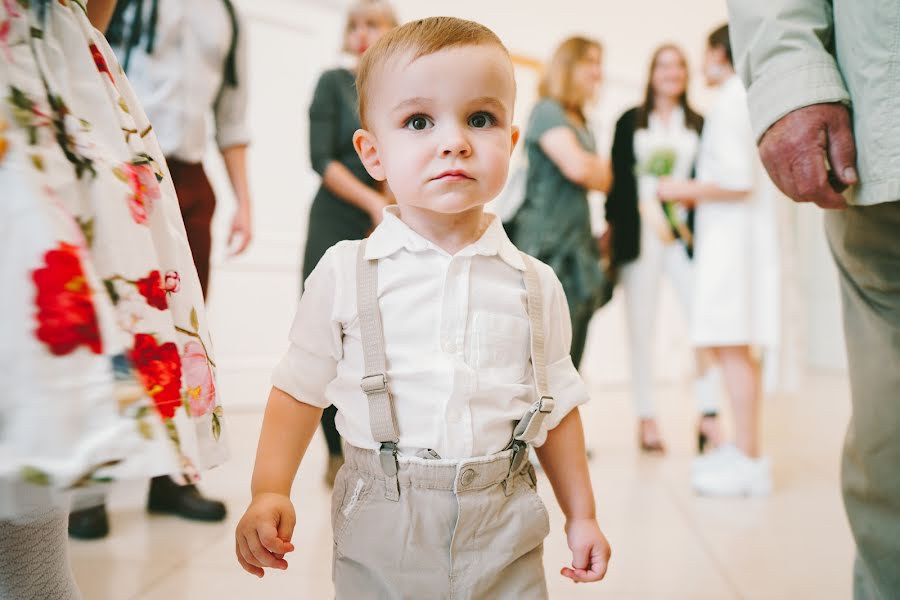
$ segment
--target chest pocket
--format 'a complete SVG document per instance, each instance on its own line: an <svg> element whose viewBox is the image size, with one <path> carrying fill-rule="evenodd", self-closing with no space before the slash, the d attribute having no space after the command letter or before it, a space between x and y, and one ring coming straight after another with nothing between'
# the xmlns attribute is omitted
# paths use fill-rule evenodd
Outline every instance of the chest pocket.
<svg viewBox="0 0 900 600"><path fill-rule="evenodd" d="M519 383L524 379L530 359L530 326L527 319L502 313L479 311L473 314L469 338L467 363L479 371L479 377L496 384Z"/></svg>

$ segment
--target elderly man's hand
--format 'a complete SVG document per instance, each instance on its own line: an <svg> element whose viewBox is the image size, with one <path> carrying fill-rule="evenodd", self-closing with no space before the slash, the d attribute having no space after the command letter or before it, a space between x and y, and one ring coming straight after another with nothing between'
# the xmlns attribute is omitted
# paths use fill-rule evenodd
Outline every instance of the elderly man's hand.
<svg viewBox="0 0 900 600"><path fill-rule="evenodd" d="M856 169L856 151L849 112L844 104L836 103L813 105L798 109L781 118L764 134L759 146L762 160L770 176L781 191L797 202L813 202L822 208L837 209L846 207L846 202L840 192L859 181Z"/></svg>

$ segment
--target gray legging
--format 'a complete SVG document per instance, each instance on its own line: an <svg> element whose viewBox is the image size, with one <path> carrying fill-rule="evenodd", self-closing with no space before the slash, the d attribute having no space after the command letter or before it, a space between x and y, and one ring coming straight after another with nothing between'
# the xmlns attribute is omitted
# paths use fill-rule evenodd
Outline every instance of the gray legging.
<svg viewBox="0 0 900 600"><path fill-rule="evenodd" d="M68 557L67 512L60 507L37 509L23 516L7 520L0 520L0 600L80 600L81 596L72 574Z"/></svg>

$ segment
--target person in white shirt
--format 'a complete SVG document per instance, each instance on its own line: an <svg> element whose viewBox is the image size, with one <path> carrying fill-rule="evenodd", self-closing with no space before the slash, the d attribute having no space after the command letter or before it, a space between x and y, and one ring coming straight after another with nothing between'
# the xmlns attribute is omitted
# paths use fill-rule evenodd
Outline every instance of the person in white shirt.
<svg viewBox="0 0 900 600"><path fill-rule="evenodd" d="M107 31L107 37L145 110L159 143L175 188L188 240L204 298L208 293L211 243L211 223L217 200L202 166L210 135L209 122L213 122L216 143L222 155L238 204L232 223L228 243L234 254L244 252L251 239L251 206L246 164L246 155L250 137L246 118L248 87L246 36L231 0L119 0ZM148 510L204 521L222 521L227 514L223 502L206 498L193 485L179 486L168 476L152 478L148 498ZM75 538L92 539L104 537L109 529L107 513L102 502L85 500L87 507L71 512L68 532ZM130 134L147 136L149 129Z"/></svg>
<svg viewBox="0 0 900 600"><path fill-rule="evenodd" d="M693 278L691 221L692 211L682 209L672 211L673 221L668 218L656 191L659 176L689 178L695 166L703 120L688 101L688 64L683 50L674 44L664 44L655 51L651 59L644 102L624 113L617 121L612 149L613 183L606 200L606 218L609 228L604 238L613 267L617 269L624 293L634 405L639 420L638 437L640 448L646 452L663 452L665 447L657 422L653 393L654 331L662 277L667 276L685 313L690 313ZM697 428L699 453L718 444L721 436L717 417L721 385L719 369L709 366L707 353L700 351L696 357L695 395L700 415Z"/></svg>
<svg viewBox="0 0 900 600"><path fill-rule="evenodd" d="M247 68L247 35L232 0L119 0L107 36L143 105L158 138L176 188L189 241L205 297L209 288L211 233L210 228L216 200L202 164L212 134L223 159L237 202L228 241L234 255L243 252L251 241L251 203L246 164L250 134L247 119L249 75Z"/></svg>
<svg viewBox="0 0 900 600"><path fill-rule="evenodd" d="M661 199L696 206L695 238L696 242L691 336L695 347L711 349L722 369L725 385L732 400L735 425L735 444L724 444L695 461L692 484L697 493L709 495L749 495L769 493L772 486L769 460L761 456L759 427L762 396L761 371L756 352L776 345L778 324L777 295L778 268L773 186L764 171L755 147L745 91L734 71L727 25L710 34L704 68L708 83L720 89L714 105L707 115L699 149L696 180L662 179L657 190Z"/></svg>
<svg viewBox="0 0 900 600"><path fill-rule="evenodd" d="M567 519L566 530L574 561L561 574L581 583L603 578L611 551L597 523L579 409L589 395L569 356L572 331L562 285L548 266L520 253L508 239L498 219L482 210L502 189L519 130L511 124L516 85L508 52L494 33L479 24L445 16L412 22L386 33L362 58L357 78L362 126L353 142L370 176L388 183L398 199L367 241L341 241L327 252L307 281L290 335L291 346L275 371L259 443L252 485L253 499L236 530L236 558L246 571L262 577L266 568L286 569L296 515L289 495L295 475L325 406L337 406L336 425L345 441L346 462L336 478L332 509L336 598L373 597L547 598L542 558L543 539L549 532L547 512L535 490L537 476L526 457L534 445Z"/></svg>

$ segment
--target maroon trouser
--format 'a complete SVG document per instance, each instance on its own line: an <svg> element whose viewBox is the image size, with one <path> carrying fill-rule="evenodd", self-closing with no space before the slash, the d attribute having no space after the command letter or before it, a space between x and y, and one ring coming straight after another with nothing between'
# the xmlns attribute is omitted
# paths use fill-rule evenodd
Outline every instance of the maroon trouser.
<svg viewBox="0 0 900 600"><path fill-rule="evenodd" d="M172 158L166 158L176 192L194 262L199 278L204 298L207 294L210 266L211 236L211 224L216 202L215 195L201 163L188 163Z"/></svg>

